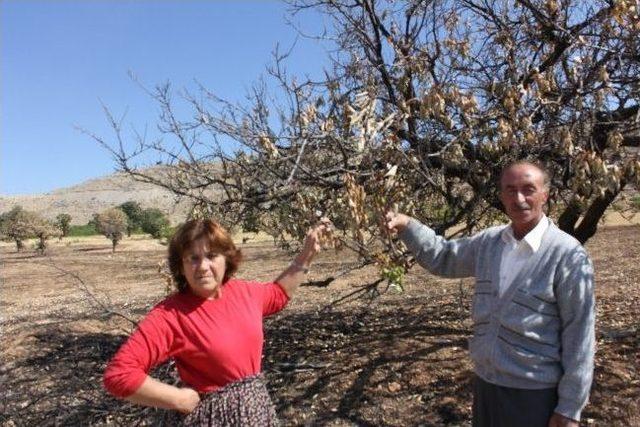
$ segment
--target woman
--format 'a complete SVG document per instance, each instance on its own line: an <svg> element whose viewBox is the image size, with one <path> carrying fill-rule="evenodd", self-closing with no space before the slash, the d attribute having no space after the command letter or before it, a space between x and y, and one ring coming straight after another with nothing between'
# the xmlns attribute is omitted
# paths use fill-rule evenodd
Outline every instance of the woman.
<svg viewBox="0 0 640 427"><path fill-rule="evenodd" d="M177 417L186 425L273 425L276 421L274 408L260 375L263 340L262 317L281 311L292 296L303 279L313 258L320 251L320 237L330 226L328 220L309 230L300 253L289 266L271 283L256 283L232 278L241 260L241 252L235 246L228 233L216 222L209 220L192 220L183 225L176 233L169 246L169 266L178 291L154 307L109 363L104 374L104 386L113 395L138 404L174 410L185 415ZM151 378L148 374L150 369L171 357L175 359L178 373L185 387L175 387Z"/></svg>

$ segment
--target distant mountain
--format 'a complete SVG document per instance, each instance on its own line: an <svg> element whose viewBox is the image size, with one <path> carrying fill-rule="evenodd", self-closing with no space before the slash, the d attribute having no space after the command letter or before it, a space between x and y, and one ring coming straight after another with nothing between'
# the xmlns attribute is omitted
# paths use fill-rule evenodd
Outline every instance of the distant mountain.
<svg viewBox="0 0 640 427"><path fill-rule="evenodd" d="M42 215L46 218L53 219L60 213L69 213L72 217L72 224L85 224L92 218L93 214L108 208L116 206L130 200L137 201L144 208L156 207L160 209L168 215L173 224L184 220L190 206L185 201L177 203L175 197L171 192L153 185L136 181L124 173L116 173L101 178L92 179L71 187L55 190L48 193L31 195L0 196L0 212L6 212L16 205L21 205L24 209L36 212Z"/></svg>

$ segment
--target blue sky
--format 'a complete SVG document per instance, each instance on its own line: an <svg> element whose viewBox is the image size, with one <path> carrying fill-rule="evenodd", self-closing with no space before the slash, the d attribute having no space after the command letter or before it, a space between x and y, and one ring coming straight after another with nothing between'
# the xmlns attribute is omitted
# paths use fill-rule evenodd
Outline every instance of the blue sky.
<svg viewBox="0 0 640 427"><path fill-rule="evenodd" d="M79 183L87 179L113 173L115 166L107 152L75 128L76 124L104 137L112 136L101 107L100 100L118 116L127 111L126 123L142 130L146 124L153 128L157 112L156 104L127 76L130 69L147 87L169 80L174 88L195 89L195 79L223 98L242 101L246 91L264 72L276 43L288 49L296 39L296 30L286 23L287 4L275 1L122 1L53 1L1 0L0 8L0 194L28 194L45 192ZM292 73L318 76L327 62L325 47L315 41L299 37L287 66ZM320 15L306 15L294 18L295 23L310 32L317 31L323 24Z"/></svg>

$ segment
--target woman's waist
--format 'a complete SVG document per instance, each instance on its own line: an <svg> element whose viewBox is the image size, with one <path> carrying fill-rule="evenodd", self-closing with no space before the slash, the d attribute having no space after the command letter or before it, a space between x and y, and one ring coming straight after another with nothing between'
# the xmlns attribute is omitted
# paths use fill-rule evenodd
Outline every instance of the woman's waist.
<svg viewBox="0 0 640 427"><path fill-rule="evenodd" d="M257 377L261 375L261 371L260 367L247 367L243 369L234 369L227 367L212 367L207 370L198 369L194 370L186 369L178 365L178 374L182 383L186 386L194 389L199 393L209 393L218 391L233 384L240 383L251 378Z"/></svg>
<svg viewBox="0 0 640 427"><path fill-rule="evenodd" d="M225 393L244 388L251 387L258 385L265 385L264 377L262 373L257 373L238 379L229 382L221 386L217 386L211 387L204 389L196 389L201 396L201 398L211 394L220 394Z"/></svg>

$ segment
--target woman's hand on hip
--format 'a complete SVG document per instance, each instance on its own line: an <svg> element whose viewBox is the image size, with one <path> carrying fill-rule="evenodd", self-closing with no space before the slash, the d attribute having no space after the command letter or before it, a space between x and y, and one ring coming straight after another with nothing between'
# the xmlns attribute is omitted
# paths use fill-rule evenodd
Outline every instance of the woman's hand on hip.
<svg viewBox="0 0 640 427"><path fill-rule="evenodd" d="M189 388L180 388L176 405L176 410L184 414L191 413L198 405L200 401L200 397L197 391L193 389Z"/></svg>

